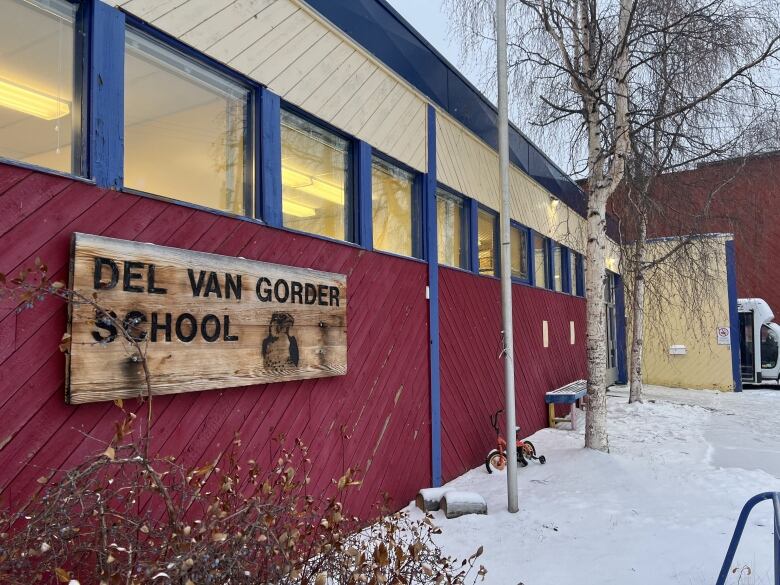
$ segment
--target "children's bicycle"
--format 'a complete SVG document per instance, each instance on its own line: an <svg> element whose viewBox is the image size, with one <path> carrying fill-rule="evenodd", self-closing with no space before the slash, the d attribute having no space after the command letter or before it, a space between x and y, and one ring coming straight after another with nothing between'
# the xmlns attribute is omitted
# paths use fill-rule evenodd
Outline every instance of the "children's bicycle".
<svg viewBox="0 0 780 585"><path fill-rule="evenodd" d="M495 470L501 470L505 469L507 461L506 451L507 445L506 440L501 436L498 423L499 415L504 411L500 408L497 412L490 416L491 424L496 433L497 444L497 448L490 451L486 457L485 464L488 473L492 473ZM520 429L516 427L517 462L522 467L526 467L530 461L537 461L541 464L546 464L546 459L544 455L537 456L535 448L532 442L525 440L517 439L517 435Z"/></svg>

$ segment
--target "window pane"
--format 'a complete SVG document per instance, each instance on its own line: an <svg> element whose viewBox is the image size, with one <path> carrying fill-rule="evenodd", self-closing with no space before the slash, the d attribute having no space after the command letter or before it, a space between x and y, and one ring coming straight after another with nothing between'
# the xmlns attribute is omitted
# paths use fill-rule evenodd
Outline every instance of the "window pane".
<svg viewBox="0 0 780 585"><path fill-rule="evenodd" d="M245 207L245 196L247 120L248 89L234 83L150 38L128 29L126 39L125 62L125 183L127 187L238 214L250 214L252 210Z"/></svg>
<svg viewBox="0 0 780 585"><path fill-rule="evenodd" d="M290 228L341 240L347 240L348 181L350 148L349 142L304 119L283 110L281 117L282 183L282 198L283 224Z"/></svg>
<svg viewBox="0 0 780 585"><path fill-rule="evenodd" d="M496 271L495 260L495 216L487 211L480 209L478 213L478 247L479 273L487 275L495 275Z"/></svg>
<svg viewBox="0 0 780 585"><path fill-rule="evenodd" d="M579 294L577 286L577 273L576 269L577 259L577 253L570 249L569 256L569 290L571 294Z"/></svg>
<svg viewBox="0 0 780 585"><path fill-rule="evenodd" d="M547 264L547 250L546 239L538 234L534 234L534 241L535 285L546 289L548 285L547 278L548 271Z"/></svg>
<svg viewBox="0 0 780 585"><path fill-rule="evenodd" d="M75 71L74 66L75 41L74 26L76 7L68 2L53 0L30 1L9 0L3 3L0 25L0 156L68 173L76 172L79 165L73 161L80 149L73 147L76 129L81 125L76 115L81 109L74 102Z"/></svg>
<svg viewBox="0 0 780 585"><path fill-rule="evenodd" d="M512 276L519 279L528 280L528 233L526 230L512 227L510 232L511 242L511 250Z"/></svg>
<svg viewBox="0 0 780 585"><path fill-rule="evenodd" d="M412 212L414 180L413 175L383 160L374 158L372 164L372 194L373 240L374 248L406 256L413 256L413 233Z"/></svg>
<svg viewBox="0 0 780 585"><path fill-rule="evenodd" d="M563 290L562 273L562 251L559 245L555 244L553 247L553 286L554 290L560 292Z"/></svg>
<svg viewBox="0 0 780 585"><path fill-rule="evenodd" d="M439 192L437 196L437 223L438 245L438 260L440 264L459 267L463 267L463 260L464 256L462 247L463 209L462 202L458 199Z"/></svg>
<svg viewBox="0 0 780 585"><path fill-rule="evenodd" d="M778 351L780 339L775 331L766 325L762 325L761 330L761 367L765 369L772 369L777 365L778 357Z"/></svg>

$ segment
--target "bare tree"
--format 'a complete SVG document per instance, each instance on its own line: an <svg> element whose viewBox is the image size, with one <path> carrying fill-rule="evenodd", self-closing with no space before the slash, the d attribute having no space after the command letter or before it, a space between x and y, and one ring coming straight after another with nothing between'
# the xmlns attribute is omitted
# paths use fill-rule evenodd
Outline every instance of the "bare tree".
<svg viewBox="0 0 780 585"><path fill-rule="evenodd" d="M777 145L778 100L773 81L764 74L772 69L776 53L776 38L769 36L769 51L764 44L768 41L756 24L762 12L728 3L707 3L694 10L683 0L648 0L637 19L642 34L633 47L637 62L635 82L630 86L630 130L632 154L614 209L620 210L623 237L634 242L623 258L622 266L631 302L632 333L629 402L642 401L643 346L645 335L645 307L650 304L656 317L675 304L670 291L689 291L687 317L694 332L697 324L715 309L709 306L724 275L713 268L722 240L704 236L719 218L713 209L742 170L746 157ZM703 176L683 171L726 157L737 157L725 173ZM653 227L678 238L655 243L652 258L647 255L647 236ZM728 79L734 65L747 53L756 55L739 76ZM664 330L654 332L663 338ZM713 94L710 89L723 86Z"/></svg>
<svg viewBox="0 0 780 585"><path fill-rule="evenodd" d="M567 143L570 170L587 178L587 258L586 269L588 388L585 446L607 452L605 312L604 303L606 228L607 203L624 180L635 151L633 140L641 133L712 100L728 101L737 91L759 91L765 84L755 77L757 69L780 51L780 41L776 1L764 0L740 5L726 0L642 0L608 0L599 4L594 0L516 0L510 3L510 59L515 111L527 110L518 118L534 137ZM677 50L686 55L688 45L704 30L742 21L740 48L732 55L721 55L709 72L689 71L690 75L702 75L702 82L693 93L681 89L678 102L659 114L647 109L639 95L653 92L651 72L657 61L656 41L673 32ZM456 34L463 39L464 55L484 59L490 54L494 28L491 14L492 0L443 0ZM665 10L670 14L668 22L658 21Z"/></svg>

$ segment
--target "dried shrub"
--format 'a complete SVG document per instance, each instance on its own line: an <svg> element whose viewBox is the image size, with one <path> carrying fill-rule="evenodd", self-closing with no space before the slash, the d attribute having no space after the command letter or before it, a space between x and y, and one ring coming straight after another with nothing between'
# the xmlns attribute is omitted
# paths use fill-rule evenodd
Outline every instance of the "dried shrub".
<svg viewBox="0 0 780 585"><path fill-rule="evenodd" d="M153 423L151 390L144 346L135 339L132 322L127 327L99 304L97 296L87 297L48 278L46 265L36 258L36 268L11 279L0 273L0 295L18 299L21 311L50 296L95 307L97 318L111 320L147 373L145 426L117 400L122 413L113 438L102 452L50 478L41 478L42 491L21 510L0 509L0 583L7 585L31 585L41 583L132 585L144 583L189 585L266 583L311 585L370 584L462 584L484 578L485 568L475 564L483 549L463 561L445 556L432 538L439 532L429 516L417 521L404 512L390 513L386 506L377 506L378 518L369 525L346 513L343 503L350 490L361 484L352 468L323 494L310 494L311 463L306 446L298 439L288 448L281 439L276 460L263 470L254 460L238 461L240 438L214 461L187 469L173 458L149 457L149 431ZM64 338L61 350L69 350L69 340Z"/></svg>
<svg viewBox="0 0 780 585"><path fill-rule="evenodd" d="M0 511L0 582L10 585L77 581L81 583L252 584L464 583L484 576L485 569L474 564L481 551L462 562L446 557L431 539L438 531L429 517L414 521L405 513L385 514L365 528L341 506L348 491L360 483L351 470L333 484L331 496L315 497L307 492L311 466L306 447L298 440L290 450L282 447L277 460L264 472L251 460L241 467L235 458L241 440L235 439L221 470L212 463L186 470L171 458L147 458L138 442L125 440L134 422L131 413L117 427L117 435L103 453L74 468L49 485L23 512Z"/></svg>

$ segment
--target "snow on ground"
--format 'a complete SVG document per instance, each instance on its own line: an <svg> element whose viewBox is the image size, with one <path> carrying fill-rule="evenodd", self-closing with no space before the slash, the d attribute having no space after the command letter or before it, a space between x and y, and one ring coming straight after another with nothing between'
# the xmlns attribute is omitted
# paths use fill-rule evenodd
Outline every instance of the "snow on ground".
<svg viewBox="0 0 780 585"><path fill-rule="evenodd" d="M747 390L741 394L648 387L644 404L628 405L626 388L610 388L609 409L610 455L583 449L583 415L578 430L544 429L531 437L539 452L547 456L547 465L534 463L518 471L520 510L516 515L506 512L506 474L487 474L483 465L448 483L448 487L477 491L487 500L489 516L467 516L447 521L439 511L435 522L444 530L438 541L447 554L464 558L484 544L484 555L478 560L488 568L486 583L498 585L629 585L714 584L741 507L749 497L763 491L780 491L780 389ZM734 575L729 582L749 585L772 584L772 503L764 502L753 510L735 559L735 565L750 568L752 574Z"/></svg>

